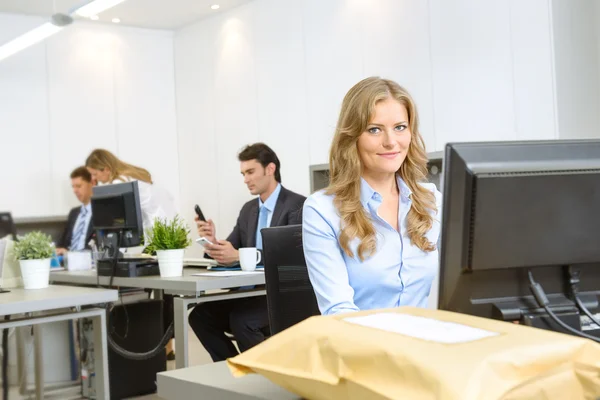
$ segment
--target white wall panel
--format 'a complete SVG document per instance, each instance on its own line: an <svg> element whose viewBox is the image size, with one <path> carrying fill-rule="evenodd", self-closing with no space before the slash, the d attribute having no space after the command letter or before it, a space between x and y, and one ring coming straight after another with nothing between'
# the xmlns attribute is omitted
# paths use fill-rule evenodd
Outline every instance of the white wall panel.
<svg viewBox="0 0 600 400"><path fill-rule="evenodd" d="M215 47L212 40L212 35L215 30L215 20L210 23L196 25L178 34L175 39L175 52L177 112L180 175L181 214L191 228L193 239L198 237L193 221L195 215L193 210L194 204L199 204L206 217L214 220L219 237L227 237L230 227L220 224L218 190L220 178L217 167L214 88L214 63ZM195 244L187 252L188 256L200 256L202 252L201 246Z"/></svg>
<svg viewBox="0 0 600 400"><path fill-rule="evenodd" d="M49 150L50 144L48 102L48 92L46 76L46 49L42 43L31 47L0 62L0 184L2 188L0 192L0 211L11 211L16 217L49 215L53 213L52 188L52 165ZM14 17L0 14L0 43L4 43L12 38L28 31L42 22L40 18Z"/></svg>
<svg viewBox="0 0 600 400"><path fill-rule="evenodd" d="M552 49L550 3L546 0L535 0L527 1L511 0L509 4L510 8L511 43L513 62L513 78L515 113L515 128L518 140L554 139L558 138L556 119Z"/></svg>
<svg viewBox="0 0 600 400"><path fill-rule="evenodd" d="M256 80L254 29L255 20L254 3L249 4L235 9L221 18L215 33L211 35L216 44L216 50L214 58L215 66L214 90L216 150L217 158L214 171L218 174L219 222L218 230L219 236L225 238L233 228L242 205L252 198L243 182L236 154L246 145L259 140L257 97L258 86Z"/></svg>
<svg viewBox="0 0 600 400"><path fill-rule="evenodd" d="M119 157L126 161L147 168L152 175L154 183L167 189L178 205L179 197L179 176L176 122L173 49L172 33L168 32L141 30L127 31L121 33L115 42L115 56L114 60L115 78L115 97L117 129L117 145Z"/></svg>
<svg viewBox="0 0 600 400"><path fill-rule="evenodd" d="M511 52L509 3L501 1L459 0L448 1L440 0L430 0L430 29L432 52L436 145L439 150L449 141L498 140L516 140L512 57Z"/></svg>
<svg viewBox="0 0 600 400"><path fill-rule="evenodd" d="M70 174L73 169L84 164L86 158L93 149L98 147L116 151L116 125L114 95L113 72L115 34L89 25L76 25L61 32L59 36L50 38L46 43L48 51L48 72L47 76L49 92L50 124L51 141L49 150L52 157L52 181L55 210L57 214L62 214L79 203L72 192L70 184Z"/></svg>
<svg viewBox="0 0 600 400"><path fill-rule="evenodd" d="M554 54L556 73L556 94L558 109L559 137L563 139L590 138L600 138L600 79L599 54L596 24L598 25L595 2L591 0L552 0L552 8L554 43Z"/></svg>
<svg viewBox="0 0 600 400"><path fill-rule="evenodd" d="M290 190L307 195L310 187L308 169L310 163L309 150L309 136L312 129L307 120L307 110L306 80L304 66L303 30L302 21L302 4L298 2L290 4L276 0L268 0L256 3L254 37L257 92L258 137L276 152L281 162L282 184ZM280 16L286 13L289 17L284 19Z"/></svg>

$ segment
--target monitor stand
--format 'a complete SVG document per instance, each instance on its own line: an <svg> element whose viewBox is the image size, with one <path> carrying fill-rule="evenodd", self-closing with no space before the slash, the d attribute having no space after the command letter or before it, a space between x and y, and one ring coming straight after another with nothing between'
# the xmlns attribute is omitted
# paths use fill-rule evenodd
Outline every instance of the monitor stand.
<svg viewBox="0 0 600 400"><path fill-rule="evenodd" d="M553 320L543 308L538 307L533 298L527 298L516 299L512 301L498 302L493 305L493 315L495 319L513 322L516 321L524 325L569 334L573 334L564 329ZM548 296L550 303L550 308L562 322L576 330L581 332L581 316L574 302L563 295L554 294ZM594 295L578 295L585 306L590 309L597 309L599 305L598 298Z"/></svg>
<svg viewBox="0 0 600 400"><path fill-rule="evenodd" d="M536 312L524 313L519 322L524 325L533 327L572 335L573 333L566 330L553 320L548 313L544 312L535 313ZM555 312L556 316L564 323L577 331L581 331L581 316L577 308L573 307L572 309L567 311Z"/></svg>

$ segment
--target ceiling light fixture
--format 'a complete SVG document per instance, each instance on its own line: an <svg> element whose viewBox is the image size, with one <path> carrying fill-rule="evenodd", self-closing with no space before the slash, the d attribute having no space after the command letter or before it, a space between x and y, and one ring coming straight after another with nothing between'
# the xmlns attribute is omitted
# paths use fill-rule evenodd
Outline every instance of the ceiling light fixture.
<svg viewBox="0 0 600 400"><path fill-rule="evenodd" d="M76 14L80 16L94 20L98 19L98 14L126 0L93 0L87 2L85 5L69 12L70 15L58 13L52 16L50 22L45 23L6 43L0 47L0 61L55 34L73 22L72 13ZM119 23L120 19L114 18L113 23Z"/></svg>
<svg viewBox="0 0 600 400"><path fill-rule="evenodd" d="M126 0L94 0L75 10L76 14L82 17L86 17L87 18L100 13L121 3Z"/></svg>
<svg viewBox="0 0 600 400"><path fill-rule="evenodd" d="M1 46L0 47L0 61L12 55L45 39L62 30L66 26L72 23L73 18L65 14L56 14L51 17L51 21L43 24L8 42Z"/></svg>
<svg viewBox="0 0 600 400"><path fill-rule="evenodd" d="M214 10L216 10L220 8L221 7L217 4L213 4L215 5L211 5L211 9Z"/></svg>

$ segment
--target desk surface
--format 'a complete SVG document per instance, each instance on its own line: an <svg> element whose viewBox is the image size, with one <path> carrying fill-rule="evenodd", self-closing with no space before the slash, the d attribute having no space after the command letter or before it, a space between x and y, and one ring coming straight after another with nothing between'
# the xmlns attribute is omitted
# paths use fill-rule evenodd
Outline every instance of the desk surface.
<svg viewBox="0 0 600 400"><path fill-rule="evenodd" d="M113 302L118 300L118 292L114 290L66 286L51 285L47 288L43 289L34 289L12 288L8 293L0 293L0 316L59 309L64 308L89 305L101 303Z"/></svg>
<svg viewBox="0 0 600 400"><path fill-rule="evenodd" d="M167 400L173 400L197 398L228 400L256 399L279 400L297 400L302 398L276 385L260 375L254 374L238 378L232 376L225 362L216 363L164 372L157 374L158 395Z"/></svg>
<svg viewBox="0 0 600 400"><path fill-rule="evenodd" d="M113 281L113 286L120 286L153 289L170 291L182 294L187 293L197 293L208 290L236 288L236 287L256 285L265 285L265 279L264 274L244 275L225 277L191 276L195 273L204 273L209 271L202 268L184 268L182 277L164 278L158 276L126 277L115 277ZM51 272L50 277L50 281L54 283L61 283L87 285L96 285L97 281L96 270L88 270L86 271L61 271ZM111 277L101 276L99 280L101 285L108 285Z"/></svg>

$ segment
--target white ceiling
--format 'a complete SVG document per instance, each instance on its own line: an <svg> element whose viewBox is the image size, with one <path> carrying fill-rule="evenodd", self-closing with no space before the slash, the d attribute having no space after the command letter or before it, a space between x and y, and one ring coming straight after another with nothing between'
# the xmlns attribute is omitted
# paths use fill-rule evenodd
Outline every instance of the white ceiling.
<svg viewBox="0 0 600 400"><path fill-rule="evenodd" d="M168 29L175 30L196 21L233 8L242 4L247 3L252 0L128 0L100 14L97 22L104 23L111 23L112 18L119 17L122 25L159 29ZM44 16L49 17L56 12L68 13L79 6L88 2L88 0L0 0L0 12ZM216 10L211 9L211 4L219 4L220 8Z"/></svg>

